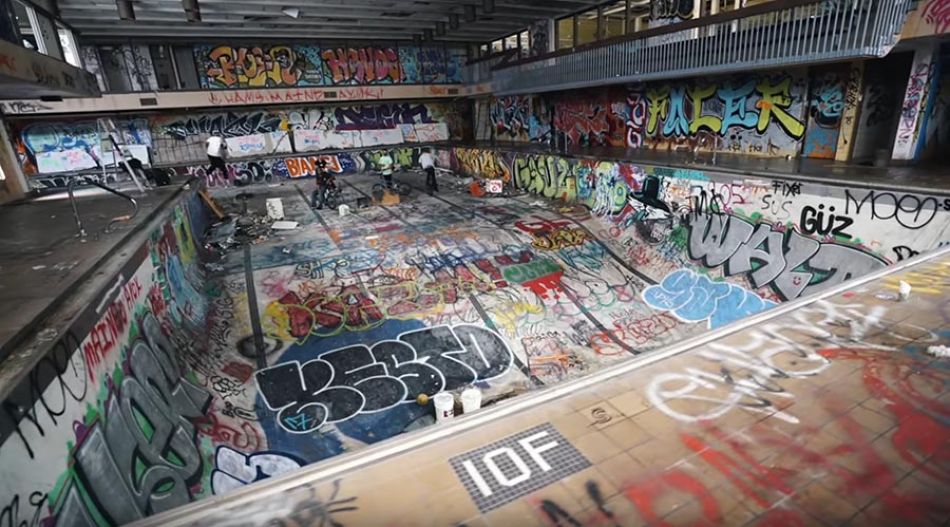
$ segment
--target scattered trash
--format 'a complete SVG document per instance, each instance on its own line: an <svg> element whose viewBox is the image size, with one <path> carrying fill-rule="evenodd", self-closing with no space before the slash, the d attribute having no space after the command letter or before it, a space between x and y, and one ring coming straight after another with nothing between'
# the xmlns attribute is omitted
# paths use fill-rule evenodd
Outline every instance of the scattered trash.
<svg viewBox="0 0 950 527"><path fill-rule="evenodd" d="M339 215L340 217L344 217L350 213L350 208L349 206L345 204L341 204L338 209Z"/></svg>
<svg viewBox="0 0 950 527"><path fill-rule="evenodd" d="M207 263L206 262L205 267L208 271L215 272L223 272L225 269L223 265L212 263Z"/></svg>
<svg viewBox="0 0 950 527"><path fill-rule="evenodd" d="M281 198L267 198L265 204L267 214L270 219L277 220L284 220L284 210Z"/></svg>
<svg viewBox="0 0 950 527"><path fill-rule="evenodd" d="M463 413L464 414L478 410L481 406L482 398L482 392L477 388L472 387L466 389L461 392L460 397L462 405Z"/></svg>
<svg viewBox="0 0 950 527"><path fill-rule="evenodd" d="M545 205L545 203L543 201L537 200L528 204L530 205L528 206L537 207L544 207Z"/></svg>
<svg viewBox="0 0 950 527"><path fill-rule="evenodd" d="M53 266L53 270L60 272L65 272L69 271L78 265L79 261L73 261L71 262L60 262Z"/></svg>
<svg viewBox="0 0 950 527"><path fill-rule="evenodd" d="M285 254L289 255L293 253L292 249L286 247L282 249L282 253Z"/></svg>
<svg viewBox="0 0 950 527"><path fill-rule="evenodd" d="M942 358L950 358L950 347L942 345L932 345L927 348L926 353L935 357Z"/></svg>
<svg viewBox="0 0 950 527"><path fill-rule="evenodd" d="M277 230L289 230L296 229L299 225L299 223L295 221L275 221L271 226L272 229Z"/></svg>
<svg viewBox="0 0 950 527"><path fill-rule="evenodd" d="M34 270L39 270L43 269L47 267L46 265L36 265L31 267Z"/></svg>
<svg viewBox="0 0 950 527"><path fill-rule="evenodd" d="M899 281L899 297L901 301L906 301L909 297L911 293L912 288L910 284L904 281Z"/></svg>
<svg viewBox="0 0 950 527"><path fill-rule="evenodd" d="M37 333L36 340L42 342L47 342L55 340L58 336L58 332L52 328L47 328Z"/></svg>
<svg viewBox="0 0 950 527"><path fill-rule="evenodd" d="M876 299L887 301L894 301L898 300L899 296L892 293L886 292L881 292L874 295Z"/></svg>
<svg viewBox="0 0 950 527"><path fill-rule="evenodd" d="M381 237L378 235L369 235L371 236L366 236L365 239L367 241L374 241L379 239Z"/></svg>
<svg viewBox="0 0 950 527"><path fill-rule="evenodd" d="M454 416L454 397L451 393L445 392L441 392L433 396L433 399L436 418L436 423L451 420Z"/></svg>
<svg viewBox="0 0 950 527"><path fill-rule="evenodd" d="M421 406L425 406L429 404L429 399L428 395L424 393L420 393L416 398L416 400L417 404Z"/></svg>

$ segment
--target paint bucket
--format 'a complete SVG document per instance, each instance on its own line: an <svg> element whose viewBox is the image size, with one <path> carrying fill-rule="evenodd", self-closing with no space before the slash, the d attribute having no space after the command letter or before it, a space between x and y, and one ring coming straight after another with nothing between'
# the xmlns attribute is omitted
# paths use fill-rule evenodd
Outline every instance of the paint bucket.
<svg viewBox="0 0 950 527"><path fill-rule="evenodd" d="M445 392L440 392L432 398L434 406L436 418L436 422L441 422L451 420L454 416L454 397L451 393Z"/></svg>
<svg viewBox="0 0 950 527"><path fill-rule="evenodd" d="M904 281L899 281L899 299L902 301L906 301L910 296L912 290L912 286L908 283Z"/></svg>
<svg viewBox="0 0 950 527"><path fill-rule="evenodd" d="M267 215L270 219L275 220L282 220L284 217L284 211L281 198L268 198L266 201L266 207Z"/></svg>
<svg viewBox="0 0 950 527"><path fill-rule="evenodd" d="M464 415L479 409L481 407L482 397L481 391L477 388L468 388L461 392L460 398Z"/></svg>
<svg viewBox="0 0 950 527"><path fill-rule="evenodd" d="M350 207L345 204L341 204L338 209L339 215L340 217L344 217L350 213Z"/></svg>

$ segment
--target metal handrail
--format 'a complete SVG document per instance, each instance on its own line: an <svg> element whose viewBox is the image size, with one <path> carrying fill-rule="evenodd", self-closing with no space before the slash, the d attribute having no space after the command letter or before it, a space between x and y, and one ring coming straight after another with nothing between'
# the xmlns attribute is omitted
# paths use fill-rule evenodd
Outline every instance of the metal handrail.
<svg viewBox="0 0 950 527"><path fill-rule="evenodd" d="M779 0L771 3L689 21L512 63L469 71L470 82L492 82L492 92L498 95L532 93L625 83L791 66L826 61L885 56L897 41L912 0Z"/></svg>
<svg viewBox="0 0 950 527"><path fill-rule="evenodd" d="M92 179L86 178L81 178L87 183L93 185L125 199L131 203L133 209L131 214L113 217L104 230L104 233L109 233L115 223L130 221L135 218L139 210L138 204L135 198ZM86 238L87 234L83 226L74 192L74 187L80 178L72 178L68 185L68 194L71 204L75 221L79 232L77 236L81 238Z"/></svg>

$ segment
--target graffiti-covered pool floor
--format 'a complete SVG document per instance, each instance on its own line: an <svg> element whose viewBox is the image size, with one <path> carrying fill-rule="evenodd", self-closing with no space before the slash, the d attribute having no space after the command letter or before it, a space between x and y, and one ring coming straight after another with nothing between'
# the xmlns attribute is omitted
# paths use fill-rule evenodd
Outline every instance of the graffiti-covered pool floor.
<svg viewBox="0 0 950 527"><path fill-rule="evenodd" d="M772 305L769 299L745 303L744 311L723 309L702 314L703 306L694 305L694 313L677 313L662 306L670 284L700 284L705 279L683 268L686 227L670 222L662 244L647 245L633 256L586 207L565 207L529 196L476 198L444 185L441 192L431 197L422 192L422 176L406 173L398 176L416 187L411 197L401 205L360 209L342 218L336 211L312 211L307 204L312 181L251 188L250 210L263 211L265 198L281 197L286 218L302 223L300 228L230 252L214 269L210 330L211 348L194 366L214 395L215 427L230 445L244 452L277 451L294 463L313 462L432 423L432 407L417 404L417 396L478 385L490 402L587 374ZM376 179L366 175L340 178L349 205L366 196ZM244 188L216 193L224 207L241 209L234 197ZM719 284L743 298L748 293L739 287Z"/></svg>
<svg viewBox="0 0 950 527"><path fill-rule="evenodd" d="M442 437L350 470L324 474L301 474L277 486L265 486L218 507L195 507L175 519L181 524L239 526L273 524L395 525L564 526L772 526L945 526L950 519L950 371L947 359L930 355L933 346L950 344L948 300L950 256L944 256L730 331L710 342L648 364L635 364L601 375L559 397L542 394L511 412L469 417L447 426ZM898 301L899 282L909 282L915 290L907 301ZM155 518L152 525L165 525L170 518Z"/></svg>

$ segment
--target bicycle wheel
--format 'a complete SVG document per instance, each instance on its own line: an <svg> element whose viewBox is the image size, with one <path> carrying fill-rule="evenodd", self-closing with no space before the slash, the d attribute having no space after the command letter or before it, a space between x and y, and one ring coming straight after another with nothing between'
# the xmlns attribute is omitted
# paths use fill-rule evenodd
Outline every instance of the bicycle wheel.
<svg viewBox="0 0 950 527"><path fill-rule="evenodd" d="M409 195L412 191L412 187L407 184L402 183L398 183L395 185L397 191L401 196L405 197Z"/></svg>

